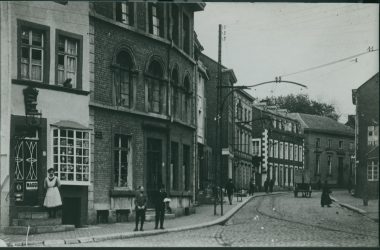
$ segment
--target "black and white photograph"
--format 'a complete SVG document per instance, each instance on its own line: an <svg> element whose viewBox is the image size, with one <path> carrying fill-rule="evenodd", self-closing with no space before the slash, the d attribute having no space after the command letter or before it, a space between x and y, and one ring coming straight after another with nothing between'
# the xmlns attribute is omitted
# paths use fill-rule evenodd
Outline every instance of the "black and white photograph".
<svg viewBox="0 0 380 250"><path fill-rule="evenodd" d="M212 2L192 0L172 1L60 1L0 1L0 247L266 247L271 248L294 247L379 247L379 1L317 2Z"/></svg>

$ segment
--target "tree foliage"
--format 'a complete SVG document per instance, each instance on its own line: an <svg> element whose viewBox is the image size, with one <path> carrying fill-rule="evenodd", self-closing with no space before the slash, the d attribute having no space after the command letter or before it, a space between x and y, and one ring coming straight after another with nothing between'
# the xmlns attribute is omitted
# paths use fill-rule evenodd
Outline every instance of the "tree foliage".
<svg viewBox="0 0 380 250"><path fill-rule="evenodd" d="M297 94L299 95L289 94L291 95L284 96L272 97L268 98L268 105L275 105L282 109L286 109L292 113L304 113L309 114L329 117L335 120L339 120L339 115L336 111L334 105L320 102L310 99L308 95L304 94Z"/></svg>

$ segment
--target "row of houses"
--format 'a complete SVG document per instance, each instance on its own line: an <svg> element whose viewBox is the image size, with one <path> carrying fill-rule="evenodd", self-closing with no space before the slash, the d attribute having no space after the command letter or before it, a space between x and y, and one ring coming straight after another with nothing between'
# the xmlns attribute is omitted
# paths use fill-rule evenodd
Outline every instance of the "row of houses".
<svg viewBox="0 0 380 250"><path fill-rule="evenodd" d="M215 185L223 186L230 177L238 189L248 189L250 179L261 189L266 179L274 179L276 189L289 189L297 182L313 182L328 179L332 184L343 186L349 182L352 154L349 147L354 140L354 132L334 121L303 114L293 114L260 103L243 90L222 89L223 110L217 117L217 101L218 63L203 53L203 48L194 31L194 13L205 9L205 3L101 2L72 2L62 1L40 2L0 2L0 54L2 65L0 72L0 127L1 131L0 160L1 200L0 221L2 230L11 227L21 214L42 212L44 195L43 181L48 168L53 167L62 184L60 191L63 199L62 223L80 226L106 221L115 222L126 220L132 214L135 190L139 185L145 188L149 201L153 200L153 192L163 183L170 195L173 212L179 215L193 212L200 193ZM221 81L223 86L234 86L238 81L232 69L222 66ZM221 127L221 140L215 130L219 118ZM220 165L216 165L218 153L222 155Z"/></svg>

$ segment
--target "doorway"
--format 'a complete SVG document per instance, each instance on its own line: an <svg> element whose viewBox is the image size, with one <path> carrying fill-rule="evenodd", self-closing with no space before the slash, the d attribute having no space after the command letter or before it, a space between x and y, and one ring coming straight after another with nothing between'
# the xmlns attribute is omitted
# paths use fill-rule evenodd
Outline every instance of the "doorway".
<svg viewBox="0 0 380 250"><path fill-rule="evenodd" d="M154 193L162 184L162 140L158 139L148 138L147 141L147 188L146 193L148 198L148 202L147 207L152 207L155 205L151 202L154 200Z"/></svg>
<svg viewBox="0 0 380 250"><path fill-rule="evenodd" d="M39 186L38 179L38 172L40 171L39 150L40 144L39 146L38 130L34 130L32 133L25 136L16 136L13 151L14 149L14 183L13 185L15 202L16 206L34 206L38 205L38 191Z"/></svg>

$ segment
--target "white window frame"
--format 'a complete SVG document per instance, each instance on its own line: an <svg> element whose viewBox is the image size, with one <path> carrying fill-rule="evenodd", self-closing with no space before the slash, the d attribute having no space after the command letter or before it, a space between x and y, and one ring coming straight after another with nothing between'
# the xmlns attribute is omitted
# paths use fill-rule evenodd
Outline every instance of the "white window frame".
<svg viewBox="0 0 380 250"><path fill-rule="evenodd" d="M374 160L371 160L370 163L372 164L368 164L367 162L367 180L370 181L378 181L379 177L379 165L378 160L376 165Z"/></svg>
<svg viewBox="0 0 380 250"><path fill-rule="evenodd" d="M317 167L316 174L320 174L320 156L318 153L316 156L316 165Z"/></svg>
<svg viewBox="0 0 380 250"><path fill-rule="evenodd" d="M278 149L279 151L278 146L279 148L278 144L279 145L277 140L274 140L274 158L278 158Z"/></svg>
<svg viewBox="0 0 380 250"><path fill-rule="evenodd" d="M329 155L327 157L328 173L330 175L332 175L332 157L333 156Z"/></svg>
<svg viewBox="0 0 380 250"><path fill-rule="evenodd" d="M367 136L368 146L377 146L379 141L379 136L378 138L379 132L379 126L368 126L367 130ZM369 135L370 131L372 134L373 135Z"/></svg>
<svg viewBox="0 0 380 250"><path fill-rule="evenodd" d="M293 145L291 142L289 145L289 160L293 161L294 155L293 156L294 152Z"/></svg>
<svg viewBox="0 0 380 250"><path fill-rule="evenodd" d="M268 156L273 158L274 154L273 149L274 145L273 143L273 139L269 139L268 142L268 154L269 152Z"/></svg>
<svg viewBox="0 0 380 250"><path fill-rule="evenodd" d="M68 128L64 128L52 127L51 132L51 151L52 149L51 158L51 162L53 163L53 167L55 171L55 174L59 179L62 185L90 185L91 179L91 135L89 130L74 129ZM77 181L77 169L79 163L77 163L78 157L84 157L81 159L86 159L86 155L77 155L77 150L88 150L88 156L87 154L88 162L86 163L81 162L82 170L82 177L84 177L87 172L88 179L84 181ZM68 144L69 137L68 136L68 131L73 131L73 138L72 136L73 143L72 147L73 153L72 155L73 159L73 163L71 164L66 163L62 165L62 157L69 157L67 153L63 154L61 152L61 147L66 148L68 153L70 147ZM63 172L61 167L68 167L68 165L72 165L73 169L72 173L68 171ZM67 179L69 174L74 174L73 175L73 180L61 179L63 173L66 173ZM87 138L77 138L77 132L84 133L88 134ZM58 139L57 144L58 154L54 154L54 148L55 144L54 139ZM67 136L63 138L61 138L61 130L66 130ZM66 146L61 143L61 139L66 139ZM55 129L58 131L58 136L55 138L54 134ZM87 167L88 171L83 171L83 167ZM82 146L78 148L78 141ZM57 157L58 162L55 162L55 157ZM85 143L87 143L88 147L84 147Z"/></svg>
<svg viewBox="0 0 380 250"><path fill-rule="evenodd" d="M64 60L63 69L59 69L59 65L57 61L57 67L56 71L57 77L57 83L58 85L62 85L68 78L67 74L70 73L74 75L71 79L71 84L73 88L76 88L77 84L78 70L78 62L79 56L78 50L79 46L79 41L70 37L62 35L58 35L58 39L57 43L59 43L60 39L63 38L64 40L64 51L62 52L58 50L58 45L56 53L58 54L57 59L58 60L59 56L64 56ZM68 49L68 40L75 42L75 54L72 54L67 51ZM74 59L75 64L74 66L75 70L73 71L69 71L68 66L68 60L69 58ZM58 76L58 72L63 70L63 72L64 80L60 81L59 77Z"/></svg>
<svg viewBox="0 0 380 250"><path fill-rule="evenodd" d="M152 21L152 31L153 35L160 36L160 20L158 16L158 9L157 5L153 4L151 6L152 10L151 8L152 17L151 15Z"/></svg>
<svg viewBox="0 0 380 250"><path fill-rule="evenodd" d="M21 47L20 56L20 72L21 79L31 80L32 81L43 82L44 78L44 52L45 48L44 39L45 34L41 30L41 46L37 46L32 44L33 40L32 41L33 35L33 31L38 33L38 30L27 26L22 26L21 30L22 29L28 30L28 34L29 44L23 44L22 41L22 35L21 33L20 40L20 49ZM29 77L23 77L22 74L21 65L26 63L22 63L22 47L24 47L28 49L29 54L28 71ZM32 79L32 67L33 65L42 67L41 68L41 78L40 80L36 79ZM32 51L34 50L41 51L41 64L33 64L32 57Z"/></svg>
<svg viewBox="0 0 380 250"><path fill-rule="evenodd" d="M286 141L284 144L284 156L285 160L288 160L289 158L289 149L288 144Z"/></svg>
<svg viewBox="0 0 380 250"><path fill-rule="evenodd" d="M261 139L259 138L255 138L257 139L252 139L252 155L257 156L261 156ZM255 151L256 148L258 153L259 154L255 154L256 149ZM257 142L258 144L258 145L256 144Z"/></svg>
<svg viewBox="0 0 380 250"><path fill-rule="evenodd" d="M119 153L119 160L118 158L119 166L118 164L119 178L118 183L114 183L114 188L117 189L131 189L133 188L132 183L132 179L133 175L132 170L133 172L132 162L133 158L132 145L132 138L130 135L114 133L116 134L113 134L114 139L117 134L119 137L118 147L115 147L115 142L113 142L112 149L112 157L116 156L115 155L115 153L116 149ZM121 152L123 151L121 145L121 135L127 138L127 182L125 186L121 186L120 184L121 180L121 168L122 164L121 159ZM116 164L115 159L114 159L112 168L115 170ZM115 177L113 171L113 178Z"/></svg>
<svg viewBox="0 0 380 250"><path fill-rule="evenodd" d="M343 149L344 147L344 141L343 140L339 140L338 145L339 149Z"/></svg>
<svg viewBox="0 0 380 250"><path fill-rule="evenodd" d="M303 152L302 147L301 145L297 148L299 148L299 155L298 155L300 163L301 162L303 162L303 154L302 150Z"/></svg>
<svg viewBox="0 0 380 250"><path fill-rule="evenodd" d="M284 158L284 145L283 147L284 143L283 142L279 142L279 158L282 159Z"/></svg>
<svg viewBox="0 0 380 250"><path fill-rule="evenodd" d="M298 161L298 145L295 144L294 147L294 160L297 161Z"/></svg>

